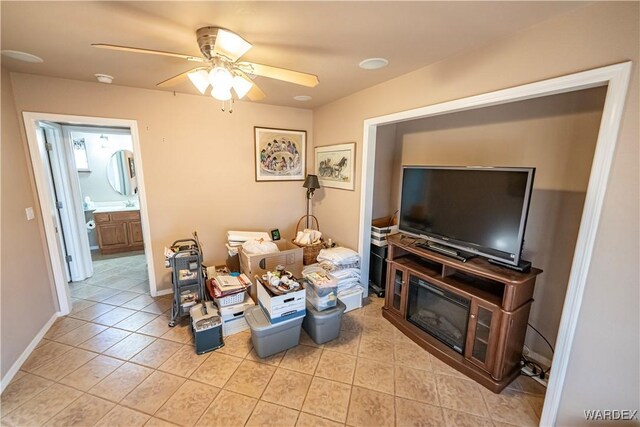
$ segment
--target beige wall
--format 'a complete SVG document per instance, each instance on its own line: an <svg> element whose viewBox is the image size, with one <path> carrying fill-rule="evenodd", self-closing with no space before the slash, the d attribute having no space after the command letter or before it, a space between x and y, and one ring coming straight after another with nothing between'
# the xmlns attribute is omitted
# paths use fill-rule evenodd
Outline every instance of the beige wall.
<svg viewBox="0 0 640 427"><path fill-rule="evenodd" d="M524 258L543 270L544 274L538 277L530 319L530 323L544 334L553 344L556 340L591 166L606 92L606 87L592 89L418 120L397 124L397 142L377 141L397 150L388 153L376 146L376 154L388 155L386 162L393 162L394 157L400 156L402 165L476 166L507 166L536 167L536 173L523 254ZM535 352L551 359L551 349L530 329L527 335L526 345ZM394 168L375 168L376 181L399 182L401 174L401 165ZM398 195L387 192L387 197L394 212L399 203ZM378 192L376 187L374 198L384 199L382 192Z"/></svg>
<svg viewBox="0 0 640 427"><path fill-rule="evenodd" d="M402 151L399 150L400 144L396 137L396 124L381 126L377 131L377 140L375 162L374 191L372 218L380 218L393 215L394 211L391 200L394 193L393 188L394 182L392 178L399 162Z"/></svg>
<svg viewBox="0 0 640 427"><path fill-rule="evenodd" d="M226 258L226 230L268 230L278 227L284 237L291 237L297 221L305 212L305 193L301 181L281 182L255 182L253 126L308 130L308 150L311 145L312 111L252 103L237 103L232 114L220 112L220 102L207 97L106 85L12 73L17 110L88 116L132 119L137 121L140 134L141 152L154 258L153 262L159 290L171 288L169 270L164 268L163 247L177 239L190 237L193 230L197 230L203 247L205 262L223 263Z"/></svg>
<svg viewBox="0 0 640 427"><path fill-rule="evenodd" d="M637 408L640 400L640 345L638 301L640 297L638 284L639 234L638 115L638 72L637 65L640 37L637 2L601 2L572 11L498 42L451 58L365 90L314 110L314 143L320 146L351 140L357 143L356 177L360 170L364 119L523 84L633 59L634 65L629 94L614 158L572 352L563 391L558 421L559 426L584 423L583 409L602 408ZM326 189L323 199L315 199L315 211L328 234L350 246L357 247L361 179L356 179L356 192Z"/></svg>
<svg viewBox="0 0 640 427"><path fill-rule="evenodd" d="M9 72L2 68L1 81L1 227L1 284L0 288L1 314L1 374L2 378L46 323L57 311L55 295L52 288L51 269L43 245L42 224L38 201L34 191L32 176L29 168L15 107ZM27 221L25 211L26 207L33 207L36 216L35 220Z"/></svg>

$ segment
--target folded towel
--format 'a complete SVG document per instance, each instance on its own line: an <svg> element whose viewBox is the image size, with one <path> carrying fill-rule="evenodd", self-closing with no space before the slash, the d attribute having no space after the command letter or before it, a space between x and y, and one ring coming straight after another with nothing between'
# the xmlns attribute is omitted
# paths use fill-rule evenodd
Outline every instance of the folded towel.
<svg viewBox="0 0 640 427"><path fill-rule="evenodd" d="M293 241L301 245L308 245L315 244L319 242L322 234L319 230L304 229L303 231L298 231L296 237Z"/></svg>
<svg viewBox="0 0 640 427"><path fill-rule="evenodd" d="M359 261L359 254L353 250L348 248L342 247L337 247L333 248L327 249L322 249L319 254L317 258L319 262L327 261L331 262L336 265L340 265L351 264Z"/></svg>

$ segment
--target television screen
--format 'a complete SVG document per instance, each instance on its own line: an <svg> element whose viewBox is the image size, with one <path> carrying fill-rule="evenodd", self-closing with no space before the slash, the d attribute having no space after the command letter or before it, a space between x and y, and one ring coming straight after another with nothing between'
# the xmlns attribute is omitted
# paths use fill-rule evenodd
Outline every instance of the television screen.
<svg viewBox="0 0 640 427"><path fill-rule="evenodd" d="M520 258L535 168L436 167L403 167L403 174L399 229L404 232L423 237L431 241L510 264L517 265Z"/></svg>

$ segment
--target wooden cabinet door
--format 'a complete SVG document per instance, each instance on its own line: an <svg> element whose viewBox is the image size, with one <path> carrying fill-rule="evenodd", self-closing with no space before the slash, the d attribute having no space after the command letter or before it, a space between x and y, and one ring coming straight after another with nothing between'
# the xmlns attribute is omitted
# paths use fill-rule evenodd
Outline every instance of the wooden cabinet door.
<svg viewBox="0 0 640 427"><path fill-rule="evenodd" d="M143 239L141 223L140 221L132 221L128 223L129 229L129 244L134 245L139 244L143 244Z"/></svg>
<svg viewBox="0 0 640 427"><path fill-rule="evenodd" d="M408 285L407 280L407 272L404 268L400 268L396 263L389 263L388 279L386 293L386 304L388 309L404 317L406 309L406 297Z"/></svg>
<svg viewBox="0 0 640 427"><path fill-rule="evenodd" d="M495 357L496 340L498 336L500 323L500 308L474 298L471 302L467 335L465 349L465 357L472 362L487 372L491 373L494 365Z"/></svg>
<svg viewBox="0 0 640 427"><path fill-rule="evenodd" d="M104 224L100 224L96 227L97 231L98 239L101 250L124 247L129 245L128 234L128 228L126 223L106 223Z"/></svg>

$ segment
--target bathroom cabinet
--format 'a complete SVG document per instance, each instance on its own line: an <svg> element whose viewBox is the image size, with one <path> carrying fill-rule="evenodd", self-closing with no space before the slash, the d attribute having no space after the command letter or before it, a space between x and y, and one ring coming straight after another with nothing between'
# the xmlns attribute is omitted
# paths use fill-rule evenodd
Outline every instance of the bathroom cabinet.
<svg viewBox="0 0 640 427"><path fill-rule="evenodd" d="M140 211L117 211L113 212L103 212L94 214L96 225L98 243L101 254L111 254L139 250L143 250L143 241L140 215Z"/></svg>

